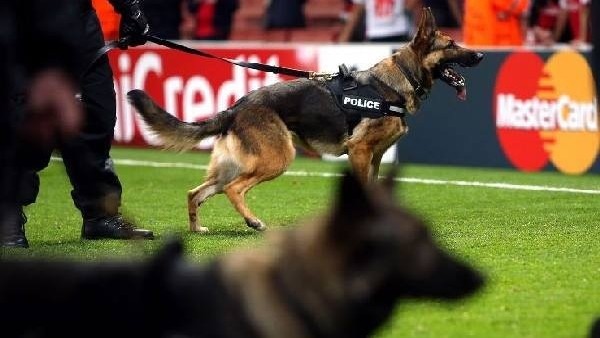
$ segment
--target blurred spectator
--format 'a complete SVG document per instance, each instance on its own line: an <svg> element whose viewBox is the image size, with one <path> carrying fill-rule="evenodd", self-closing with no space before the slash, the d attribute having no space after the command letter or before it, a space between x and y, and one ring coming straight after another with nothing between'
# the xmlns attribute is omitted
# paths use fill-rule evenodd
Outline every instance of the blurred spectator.
<svg viewBox="0 0 600 338"><path fill-rule="evenodd" d="M340 35L339 41L344 42L351 41L357 30L361 29L361 22L363 18L365 23L364 32L365 40L373 42L401 42L410 40L411 27L406 5L408 1L402 0L354 0L354 5L352 14L347 22Z"/></svg>
<svg viewBox="0 0 600 338"><path fill-rule="evenodd" d="M306 0L267 0L266 6L265 23L265 29L290 28L298 28L305 27L306 23L304 11L304 7Z"/></svg>
<svg viewBox="0 0 600 338"><path fill-rule="evenodd" d="M426 7L430 7L435 18L437 26L440 27L455 28L460 26L461 18L461 10L459 5L456 0L422 0L422 6ZM419 18L415 18L415 22L418 22ZM422 12L418 8L419 13Z"/></svg>
<svg viewBox="0 0 600 338"><path fill-rule="evenodd" d="M531 43L544 45L548 46L558 42L565 43L570 42L575 45L590 42L589 0L534 0L530 13L529 21L530 27Z"/></svg>
<svg viewBox="0 0 600 338"><path fill-rule="evenodd" d="M560 0L559 5L566 11L567 15L568 28L569 28L572 35L571 43L577 45L583 43L589 42L590 33L589 16L589 4L591 0Z"/></svg>
<svg viewBox="0 0 600 338"><path fill-rule="evenodd" d="M108 1L104 0L92 0L93 6L98 16L104 37L105 40L116 40L118 37L119 28L120 16L114 9L112 5Z"/></svg>
<svg viewBox="0 0 600 338"><path fill-rule="evenodd" d="M529 6L529 0L465 0L463 27L464 42L469 45L494 45L515 46L522 45L524 40L526 29L525 15Z"/></svg>
<svg viewBox="0 0 600 338"><path fill-rule="evenodd" d="M195 0L190 2L189 10L194 16L195 20L194 39L203 40L228 40L230 36L234 13L239 8L239 0Z"/></svg>
<svg viewBox="0 0 600 338"><path fill-rule="evenodd" d="M529 0L493 0L493 6L495 22L495 45L522 45L524 42L526 34L526 16L529 5Z"/></svg>
<svg viewBox="0 0 600 338"><path fill-rule="evenodd" d="M558 0L534 0L530 11L529 20L531 39L530 43L536 44L540 44L548 46L560 41L563 35L566 21L566 13L560 8Z"/></svg>
<svg viewBox="0 0 600 338"><path fill-rule="evenodd" d="M354 4L352 0L343 0L343 8L339 15L340 19L342 22L346 22L349 18L351 13L352 13L353 7Z"/></svg>
<svg viewBox="0 0 600 338"><path fill-rule="evenodd" d="M593 48L593 56L592 58L593 70L597 89L600 88L600 33L598 33L596 28L596 32L591 34L591 40ZM590 23L595 23L597 28L600 23L600 3L598 0L590 3ZM600 338L600 319L598 322L598 338Z"/></svg>
<svg viewBox="0 0 600 338"><path fill-rule="evenodd" d="M419 22L422 11L423 5L424 0L404 0L405 13L407 14L409 21L409 35L412 35L416 30L416 22Z"/></svg>
<svg viewBox="0 0 600 338"><path fill-rule="evenodd" d="M186 0L145 0L141 2L142 9L146 15L151 29L150 33L162 38L174 40L180 38L180 25L182 21L182 2Z"/></svg>
<svg viewBox="0 0 600 338"><path fill-rule="evenodd" d="M179 29L180 34L179 39L194 39L196 27L196 13L192 12L191 8L197 0L188 0L181 3L180 9L181 15L181 19Z"/></svg>

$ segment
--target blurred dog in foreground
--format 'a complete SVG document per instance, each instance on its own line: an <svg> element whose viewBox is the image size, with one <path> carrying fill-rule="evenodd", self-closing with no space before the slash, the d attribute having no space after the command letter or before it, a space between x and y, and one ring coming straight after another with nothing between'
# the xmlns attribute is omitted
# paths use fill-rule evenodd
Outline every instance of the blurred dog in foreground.
<svg viewBox="0 0 600 338"><path fill-rule="evenodd" d="M200 268L184 261L181 256L182 246L177 242L170 243L148 263L97 263L6 261L0 263L0 331L3 337L192 337L270 337L274 338L325 337L366 337L390 316L398 300L408 298L456 299L474 292L483 282L476 271L446 254L436 245L422 221L394 202L392 175L382 185L365 187L353 175L345 174L333 207L327 215L285 232L273 233L270 245L252 249L244 249L218 258L207 266Z"/></svg>
<svg viewBox="0 0 600 338"><path fill-rule="evenodd" d="M208 120L198 123L184 123L162 109L142 90L133 90L128 93L128 99L153 132L157 134L166 147L181 150L191 149L204 138L217 135L205 181L187 194L189 225L191 232L205 232L209 229L199 223L197 212L198 207L211 196L224 193L249 227L263 231L267 226L253 214L245 202L245 194L259 183L273 179L283 174L295 157L295 145L322 154L348 154L350 163L358 178L364 182L377 179L381 159L385 151L409 130L404 111L415 113L432 88L434 81L438 79L455 89L459 98L466 99L466 83L464 77L454 69L455 65L466 67L476 66L483 59L483 54L460 46L448 36L438 31L431 10L426 7L422 13L417 33L412 41L367 70L354 72L344 71L343 67L332 78L300 79L281 82L255 90L242 97L232 106Z"/></svg>

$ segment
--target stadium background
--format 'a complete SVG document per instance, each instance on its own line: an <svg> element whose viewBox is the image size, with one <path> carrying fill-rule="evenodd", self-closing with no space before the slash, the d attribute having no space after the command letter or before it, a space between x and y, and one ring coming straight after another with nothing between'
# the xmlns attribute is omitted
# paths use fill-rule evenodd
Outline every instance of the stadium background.
<svg viewBox="0 0 600 338"><path fill-rule="evenodd" d="M532 67L527 61L527 56L536 55L542 62L554 58L559 68L569 68L570 64L561 65L565 58L583 61L582 76L562 86L557 86L555 95L580 95L587 104L593 104L593 82L588 61L591 56L589 49L573 50L562 47L529 49L524 47L510 50L481 49L486 55L485 60L477 68L459 70L467 78L468 101L463 102L456 98L451 88L439 83L434 86L430 96L417 114L408 118L411 130L408 135L400 140L398 148L390 150L385 158L389 161L397 157L403 161L418 163L489 167L513 167L530 171L544 170L557 170L570 173L600 172L600 163L597 159L600 139L597 127L588 134L588 138L572 140L563 151L577 157L568 161L583 162L573 170L567 172L551 160L552 148L540 149L540 136L515 141L509 146L524 149L523 157L535 156L536 152L548 153L534 169L515 163L509 155L510 150L500 141L496 123L496 86L499 81L501 68L511 56L517 55L511 68L501 74L516 96L522 82L542 86L543 79L534 75L527 78L526 70ZM171 113L187 121L201 121L222 110L249 91L288 78L275 74L264 73L239 67L217 60L201 58L157 46L147 45L133 50L111 52L110 56L114 72L118 103L118 118L115 134L115 142L121 145L142 146L158 144L126 102L124 93L134 88L144 89ZM189 45L220 56L289 67L335 73L339 64L344 63L356 69L366 69L391 53L400 45L366 44L254 43L232 41L225 43L210 43L188 42ZM581 151L581 143L590 143L587 153ZM205 149L210 147L211 139L198 146ZM592 112L597 126L597 110ZM577 131L564 133L576 135ZM559 83L560 79L549 79ZM533 134L541 134L534 129Z"/></svg>
<svg viewBox="0 0 600 338"><path fill-rule="evenodd" d="M461 69L467 80L468 98L465 103L456 99L448 86L437 84L417 115L409 118L411 132L385 154L384 162L399 160L414 163L464 166L514 168L526 171L554 170L569 174L600 172L598 120L593 80L589 63L592 57L590 45L579 46L576 50L567 44L551 47L530 46L501 48L495 47L480 48L486 55L484 62L475 69ZM140 147L158 145L126 102L124 93L133 88L144 89L171 113L186 121L201 121L224 109L250 90L289 78L236 67L220 61L200 58L149 44L132 50L111 52L110 56L114 71L118 105L118 119L115 131L115 144ZM308 1L304 4L305 28L265 29L265 6L262 0L240 1L233 20L230 40L217 42L184 41L187 45L224 57L324 72L335 72L339 64L344 63L355 69L366 69L398 48L400 44L341 44L336 42L344 23L339 16L348 10L346 2L338 0ZM512 126L496 127L498 96L507 94L524 101L543 100L551 105L564 95L587 108L594 107L588 115L592 128L588 130L561 130L560 123L542 130L538 126L523 130ZM441 27L444 32L462 41L462 29ZM561 73L547 69L574 69L580 69L573 73L574 80L565 78L569 71ZM559 114L553 117L576 118L566 108ZM207 150L213 142L209 138L198 146ZM512 63L504 68L509 58ZM570 64L577 58L578 65ZM552 59L551 66L544 64Z"/></svg>

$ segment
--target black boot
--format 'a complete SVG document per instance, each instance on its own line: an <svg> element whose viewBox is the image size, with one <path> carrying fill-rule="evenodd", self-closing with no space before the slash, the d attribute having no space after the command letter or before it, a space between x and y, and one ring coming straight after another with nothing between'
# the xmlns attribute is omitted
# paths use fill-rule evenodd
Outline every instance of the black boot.
<svg viewBox="0 0 600 338"><path fill-rule="evenodd" d="M131 239L154 239L153 231L136 228L133 224L124 219L119 213L118 215L86 219L84 219L83 224L81 237L84 239L122 239L126 240Z"/></svg>
<svg viewBox="0 0 600 338"><path fill-rule="evenodd" d="M11 219L4 219L5 222L0 229L0 247L28 248L29 246L28 241L25 235L25 231L24 226L27 221L26 214L21 210L19 215L10 220Z"/></svg>

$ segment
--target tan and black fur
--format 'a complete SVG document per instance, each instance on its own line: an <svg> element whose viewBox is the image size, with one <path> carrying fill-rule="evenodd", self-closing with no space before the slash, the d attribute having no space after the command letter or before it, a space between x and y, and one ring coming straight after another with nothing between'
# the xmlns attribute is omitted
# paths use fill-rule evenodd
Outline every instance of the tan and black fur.
<svg viewBox="0 0 600 338"><path fill-rule="evenodd" d="M244 201L246 193L257 184L275 178L283 173L295 157L295 144L322 154L326 153L335 155L348 154L352 168L362 182L372 181L377 177L382 156L386 150L408 131L405 117L362 118L353 130L349 130L346 114L336 105L335 99L326 87L323 80L298 79L264 87L249 93L238 101L233 106L207 121L199 123L184 123L175 118L156 105L143 91L135 90L128 93L128 98L150 127L163 140L166 147L182 150L190 149L206 136L217 135L205 182L188 192L189 227L192 232L204 232L209 229L200 225L197 216L197 208L208 198L219 193L225 193L235 208L244 218L248 226L258 230L264 230L266 225L251 212ZM419 109L421 101L401 68L409 71L427 91L431 89L435 79L440 78L458 90L464 90L464 85L458 86L452 81L462 78L449 65L474 66L481 60L483 54L457 46L452 39L436 30L434 19L429 9L424 9L417 34L409 44L367 70L356 72L356 81L372 85L388 101L404 101L408 113L414 113Z"/></svg>
<svg viewBox="0 0 600 338"><path fill-rule="evenodd" d="M482 278L474 269L445 253L435 242L421 220L394 202L392 175L381 185L365 186L353 176L347 174L342 180L332 209L321 217L286 231L272 233L268 244L252 249L242 249L217 258L205 268L185 261L181 256L182 246L176 242L169 245L149 262L105 263L50 261L0 261L0 307L5 311L0 317L0 328L3 337L19 338L130 337L292 338L349 338L370 336L392 313L398 302L404 299L457 299L471 294L482 285Z"/></svg>

